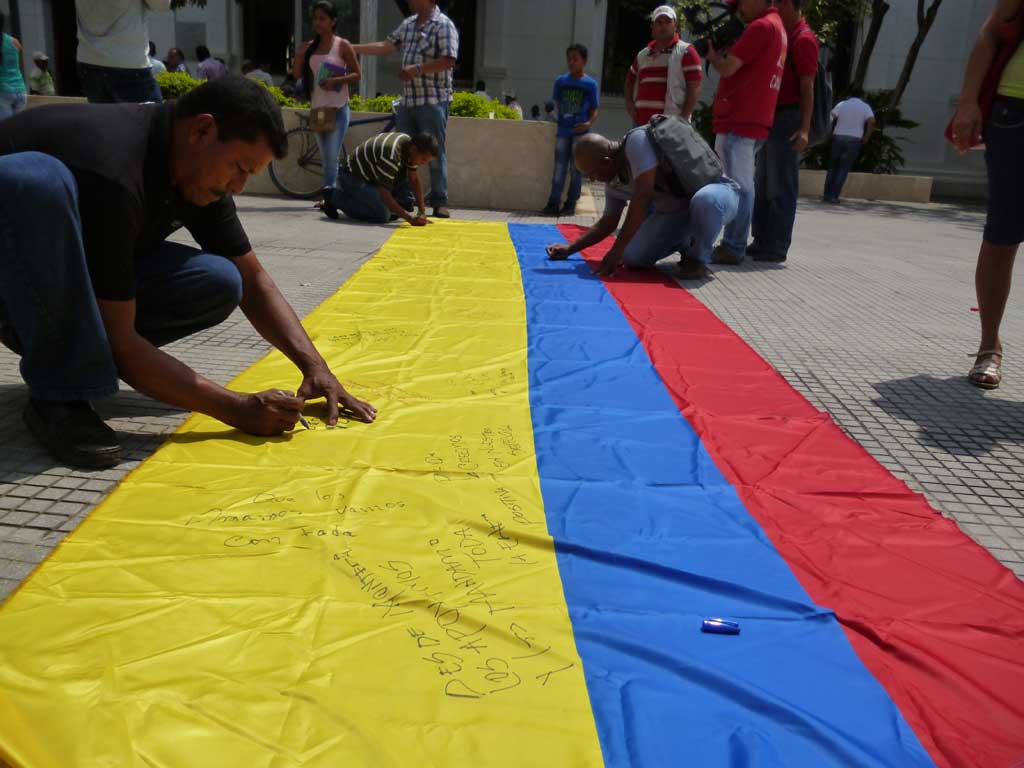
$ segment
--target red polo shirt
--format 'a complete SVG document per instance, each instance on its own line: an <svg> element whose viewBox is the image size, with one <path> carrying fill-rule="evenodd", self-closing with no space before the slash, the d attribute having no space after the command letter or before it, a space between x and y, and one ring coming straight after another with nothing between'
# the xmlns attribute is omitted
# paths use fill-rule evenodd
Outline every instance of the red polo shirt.
<svg viewBox="0 0 1024 768"><path fill-rule="evenodd" d="M743 61L743 66L731 77L721 79L715 96L713 126L716 134L731 132L744 137L758 139L767 139L772 124L784 72L787 47L787 36L777 9L769 7L764 14L749 25L730 50L730 55Z"/></svg>
<svg viewBox="0 0 1024 768"><path fill-rule="evenodd" d="M816 76L819 57L819 42L805 19L801 17L793 27L786 30L788 42L787 64L784 69L784 73L777 106L800 104L800 77Z"/></svg>

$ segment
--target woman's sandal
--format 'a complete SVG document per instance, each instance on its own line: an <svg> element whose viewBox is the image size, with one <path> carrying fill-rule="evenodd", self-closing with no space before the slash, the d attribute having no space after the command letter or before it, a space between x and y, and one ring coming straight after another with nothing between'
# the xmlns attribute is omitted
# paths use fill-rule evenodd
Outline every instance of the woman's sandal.
<svg viewBox="0 0 1024 768"><path fill-rule="evenodd" d="M1001 349L982 350L975 354L967 355L976 358L976 362L968 374L968 381L976 387L988 390L999 388L1002 379L1001 366L1003 354ZM994 361L997 355L1000 362Z"/></svg>

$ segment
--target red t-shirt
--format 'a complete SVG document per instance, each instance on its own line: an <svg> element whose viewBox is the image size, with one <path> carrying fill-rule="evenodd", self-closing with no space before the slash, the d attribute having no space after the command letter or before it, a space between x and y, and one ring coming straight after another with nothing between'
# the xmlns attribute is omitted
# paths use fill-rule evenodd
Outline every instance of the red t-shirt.
<svg viewBox="0 0 1024 768"><path fill-rule="evenodd" d="M778 99L778 106L797 104L800 102L800 94L799 77L816 76L819 57L819 42L805 19L801 17L793 27L787 30L788 45L787 62Z"/></svg>
<svg viewBox="0 0 1024 768"><path fill-rule="evenodd" d="M769 8L763 15L750 24L730 50L730 55L742 60L743 65L734 75L720 80L714 102L713 130L717 134L732 132L745 138L767 139L772 124L784 70L787 47L787 36L778 12L775 8Z"/></svg>

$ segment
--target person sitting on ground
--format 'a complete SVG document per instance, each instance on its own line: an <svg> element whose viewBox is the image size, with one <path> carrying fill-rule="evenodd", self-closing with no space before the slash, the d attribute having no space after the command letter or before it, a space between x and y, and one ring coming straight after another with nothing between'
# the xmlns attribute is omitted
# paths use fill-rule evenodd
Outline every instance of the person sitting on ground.
<svg viewBox="0 0 1024 768"><path fill-rule="evenodd" d="M490 98L489 94L487 93L485 81L481 80L476 81L474 95L482 97L489 100Z"/></svg>
<svg viewBox="0 0 1024 768"><path fill-rule="evenodd" d="M269 87L275 85L271 75L265 71L257 64L251 61L245 61L242 66L242 72L247 78L262 82Z"/></svg>
<svg viewBox="0 0 1024 768"><path fill-rule="evenodd" d="M167 104L75 105L42 106L0 123L0 239L13 245L0 261L0 341L22 356L20 369L31 396L22 414L31 431L60 461L79 466L114 466L121 456L117 437L94 410L91 402L117 393L119 377L140 392L176 407L206 414L252 435L276 435L294 427L307 399L326 397L326 422L337 423L339 406L360 420L373 421L377 410L346 392L315 347L297 317L255 255L230 197L241 192L247 180L288 150L281 111L269 90L237 75L201 85ZM239 307L257 331L298 366L303 379L295 395L278 389L250 393L228 390L157 348L223 322ZM166 241L179 227L185 227L200 247Z"/></svg>
<svg viewBox="0 0 1024 768"><path fill-rule="evenodd" d="M209 81L215 80L227 74L227 69L224 63L219 59L212 57L208 48L204 45L199 45L196 49L196 57L199 62L197 72L197 79Z"/></svg>
<svg viewBox="0 0 1024 768"><path fill-rule="evenodd" d="M376 223L385 223L400 218L415 226L422 226L432 222L427 219L422 188L418 174L418 166L431 161L438 153L438 141L430 134L422 133L411 136L397 131L370 137L352 151L340 168L336 188L331 190L325 202L324 213L335 220L339 209L352 219ZM410 187L417 207L418 215L414 216L396 200L408 197Z"/></svg>
<svg viewBox="0 0 1024 768"><path fill-rule="evenodd" d="M629 207L625 222L614 244L603 259L598 274L611 277L621 264L635 268L648 268L677 251L681 253L677 276L681 279L705 278L715 239L723 227L735 217L739 202L739 185L724 176L702 187L690 198L675 193L660 170L655 149L646 128L634 128L620 141L612 141L597 134L588 134L577 141L575 160L577 168L590 179L605 182L605 207L600 219L570 245L556 244L548 247L549 258L559 260L600 242L616 231L624 207Z"/></svg>
<svg viewBox="0 0 1024 768"><path fill-rule="evenodd" d="M551 101L547 101L544 105L544 120L550 122L558 122L558 115L557 117L555 102Z"/></svg>
<svg viewBox="0 0 1024 768"><path fill-rule="evenodd" d="M583 44L575 43L566 48L566 56L568 72L556 78L553 88L553 100L558 106L557 131L553 174L549 198L540 214L556 216L575 216L575 209L582 190L582 177L573 164L573 149L576 142L591 129L598 116L599 101L597 81L584 72L588 57L588 49ZM567 170L570 174L569 188L564 205L559 208Z"/></svg>
<svg viewBox="0 0 1024 768"><path fill-rule="evenodd" d="M531 106L531 120L536 121L542 121L540 106L536 104Z"/></svg>
<svg viewBox="0 0 1024 768"><path fill-rule="evenodd" d="M36 51L33 55L34 66L29 75L28 81L29 85L30 93L45 96L52 96L56 95L55 84L51 73L49 70L49 58L43 51Z"/></svg>
<svg viewBox="0 0 1024 768"><path fill-rule="evenodd" d="M187 65L184 53L180 48L174 47L170 47L168 51L166 62L166 70L170 73L177 73L190 74Z"/></svg>

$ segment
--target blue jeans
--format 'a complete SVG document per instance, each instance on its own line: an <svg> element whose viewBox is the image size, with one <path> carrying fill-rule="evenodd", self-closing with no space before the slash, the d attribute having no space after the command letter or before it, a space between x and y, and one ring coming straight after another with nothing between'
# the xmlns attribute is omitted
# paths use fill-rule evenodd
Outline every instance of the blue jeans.
<svg viewBox="0 0 1024 768"><path fill-rule="evenodd" d="M19 112L25 108L27 104L27 93L0 93L0 120L8 118Z"/></svg>
<svg viewBox="0 0 1024 768"><path fill-rule="evenodd" d="M445 143L447 124L449 112L449 103L410 107L403 105L398 108L396 118L396 126L398 130L409 135L424 133L434 136L437 140L439 148L438 155L429 163L431 188L428 204L436 208L448 205L448 179Z"/></svg>
<svg viewBox="0 0 1024 768"><path fill-rule="evenodd" d="M91 283L82 243L77 187L71 172L53 156L31 152L0 156L0 322L10 328L23 350L20 371L33 397L47 401L91 400L113 395L118 390L118 375ZM165 344L221 322L238 306L242 291L241 276L231 261L182 245L165 242L155 254L136 261L136 330L155 345Z"/></svg>
<svg viewBox="0 0 1024 768"><path fill-rule="evenodd" d="M97 66L79 63L78 70L84 94L90 103L112 103L127 102L132 103L155 102L159 103L163 101L162 94L151 69L123 69Z"/></svg>
<svg viewBox="0 0 1024 768"><path fill-rule="evenodd" d="M799 169L801 154L793 150L791 136L800 129L801 119L799 107L785 107L776 111L775 118L769 137L757 155L755 181L755 199L752 223L753 241L767 253L785 257L790 248L797 207L799 188Z"/></svg>
<svg viewBox="0 0 1024 768"><path fill-rule="evenodd" d="M637 268L648 267L677 251L683 251L691 258L706 264L710 262L713 246L720 231L733 220L737 213L740 199L740 187L729 178L723 178L720 182L706 185L691 198L688 208L669 213L651 211L634 237L625 248L623 261L626 265Z"/></svg>
<svg viewBox="0 0 1024 768"><path fill-rule="evenodd" d="M554 168L548 204L557 206L560 202L568 168L570 173L570 182L568 194L566 198L566 205L575 204L580 197L582 184L582 173L576 168L573 157L573 152L577 139L584 134L556 137Z"/></svg>
<svg viewBox="0 0 1024 768"><path fill-rule="evenodd" d="M863 141L859 137L841 136L834 135L832 139L831 156L824 189L824 198L830 200L838 200L848 175L855 165L859 156Z"/></svg>
<svg viewBox="0 0 1024 768"><path fill-rule="evenodd" d="M339 160L350 119L350 108L348 104L338 110L335 129L332 131L316 132L315 136L320 150L322 165L324 187L334 187L337 179L339 166Z"/></svg>
<svg viewBox="0 0 1024 768"><path fill-rule="evenodd" d="M739 186L739 200L736 215L725 228L723 235L723 242L728 249L740 257L745 256L750 229L755 191L755 156L762 142L751 138L743 137L733 133L725 133L716 135L715 150L721 159L724 167L724 174Z"/></svg>
<svg viewBox="0 0 1024 768"><path fill-rule="evenodd" d="M391 212L381 198L377 190L376 186L342 169L339 173L335 189L331 193L331 203L352 219L374 223L387 223L390 219Z"/></svg>

